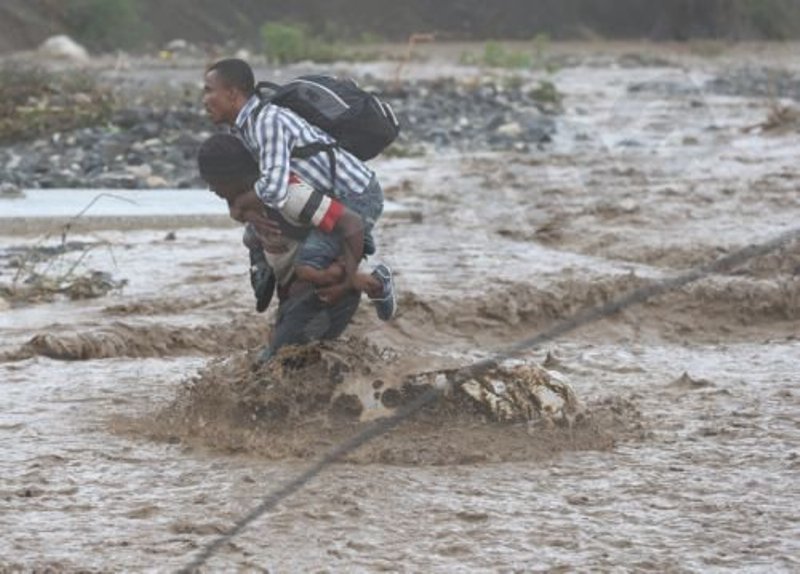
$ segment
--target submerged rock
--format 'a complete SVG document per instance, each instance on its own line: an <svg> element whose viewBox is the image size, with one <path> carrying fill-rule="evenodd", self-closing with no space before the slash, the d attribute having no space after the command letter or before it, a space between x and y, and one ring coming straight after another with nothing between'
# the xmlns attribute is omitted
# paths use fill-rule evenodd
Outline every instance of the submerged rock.
<svg viewBox="0 0 800 574"><path fill-rule="evenodd" d="M406 356L356 337L283 349L266 366L254 367L257 350L227 356L211 363L185 384L175 400L146 423L146 434L156 438L255 453L271 458L309 458L322 456L340 444L361 443L359 450L345 454L345 460L394 464L466 464L510 460L538 460L564 450L610 448L616 428L638 421L636 409L616 409L617 417L606 407L583 406L561 376L532 363L494 365L490 368L438 368L442 357ZM364 433L374 439L358 442ZM401 420L392 422L393 415L399 415Z"/></svg>
<svg viewBox="0 0 800 574"><path fill-rule="evenodd" d="M387 356L382 350L360 339L349 339L344 341L322 342L300 347L285 348L270 362L254 371L240 361L231 361L211 366L200 375L190 401L201 403L211 397L229 405L225 412L237 412L262 426L285 428L285 424L301 424L310 417L318 415L361 422L388 415L409 404L425 393L433 393L423 412L439 420L464 416L504 423L529 423L544 420L571 424L580 410L579 402L568 383L560 375L533 364L512 366L495 365L480 372L471 372L469 368L410 372L406 363Z"/></svg>

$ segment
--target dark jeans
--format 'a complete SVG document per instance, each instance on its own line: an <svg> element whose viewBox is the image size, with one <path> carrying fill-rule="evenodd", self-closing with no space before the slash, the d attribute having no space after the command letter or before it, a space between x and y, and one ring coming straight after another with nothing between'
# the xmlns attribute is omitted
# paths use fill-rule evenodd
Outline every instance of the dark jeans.
<svg viewBox="0 0 800 574"><path fill-rule="evenodd" d="M319 340L333 339L341 335L349 324L359 305L361 297L361 292L352 292L332 305L321 302L310 285L307 289L281 300L278 310L271 343L263 350L259 358L261 362L266 362L284 345L303 345Z"/></svg>

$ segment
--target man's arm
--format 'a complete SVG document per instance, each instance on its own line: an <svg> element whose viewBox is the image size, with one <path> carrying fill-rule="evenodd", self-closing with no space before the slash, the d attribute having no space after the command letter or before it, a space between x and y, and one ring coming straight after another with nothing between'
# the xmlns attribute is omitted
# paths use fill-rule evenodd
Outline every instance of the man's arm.
<svg viewBox="0 0 800 574"><path fill-rule="evenodd" d="M254 185L254 190L264 204L275 209L280 209L286 201L290 172L291 136L280 121L277 112L266 106L253 121L251 134L257 148L260 174L259 178Z"/></svg>

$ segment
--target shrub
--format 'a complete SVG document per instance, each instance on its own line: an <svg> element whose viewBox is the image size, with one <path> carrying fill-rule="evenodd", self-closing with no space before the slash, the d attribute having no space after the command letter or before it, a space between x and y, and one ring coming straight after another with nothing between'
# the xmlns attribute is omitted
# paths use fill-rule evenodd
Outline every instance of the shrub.
<svg viewBox="0 0 800 574"><path fill-rule="evenodd" d="M379 55L374 51L370 52L350 49L335 41L325 39L331 36L331 31L315 35L305 24L272 22L267 22L261 28L261 36L264 53L270 61L280 64L287 64L305 60L309 60L320 63L327 63L337 61L359 61L375 59ZM361 44L367 44L375 40L377 36L369 36L361 39Z"/></svg>
<svg viewBox="0 0 800 574"><path fill-rule="evenodd" d="M784 40L791 36L793 30L792 11L796 12L797 8L783 0L745 0L743 6L744 16L747 22L756 32L759 36L770 39Z"/></svg>
<svg viewBox="0 0 800 574"><path fill-rule="evenodd" d="M270 60L279 63L288 63L308 59L308 55L311 51L311 39L305 26L272 22L268 22L261 27L261 35L264 52Z"/></svg>
<svg viewBox="0 0 800 574"><path fill-rule="evenodd" d="M548 80L539 81L538 86L529 92L529 96L534 100L542 104L550 104L560 108L564 95L557 89L555 84Z"/></svg>
<svg viewBox="0 0 800 574"><path fill-rule="evenodd" d="M109 51L117 49L131 49L143 46L149 36L149 28L141 18L135 0L72 0L65 5L65 23L70 33L79 41L91 49L98 51Z"/></svg>
<svg viewBox="0 0 800 574"><path fill-rule="evenodd" d="M498 42L491 41L486 43L481 54L465 53L461 55L460 62L466 65L474 65L500 68L527 69L541 66L548 40L546 36L539 35L533 41L533 50L519 50L511 49Z"/></svg>
<svg viewBox="0 0 800 574"><path fill-rule="evenodd" d="M484 47L483 59L483 63L489 67L512 68L530 68L532 64L531 56L525 52L517 50L511 50L496 42L487 42Z"/></svg>

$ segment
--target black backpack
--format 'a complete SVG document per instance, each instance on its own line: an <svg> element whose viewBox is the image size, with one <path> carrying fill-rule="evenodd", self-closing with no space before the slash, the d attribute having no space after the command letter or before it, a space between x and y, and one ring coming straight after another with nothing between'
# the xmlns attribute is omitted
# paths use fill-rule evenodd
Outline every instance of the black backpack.
<svg viewBox="0 0 800 574"><path fill-rule="evenodd" d="M282 86L269 82L259 82L256 87L257 92L264 102L269 102L290 109L334 138L339 146L365 161L375 157L397 138L399 131L399 123L390 105L382 101L376 96L362 89L352 80L323 75L309 75L299 77ZM265 88L274 92L269 97L262 94Z"/></svg>
<svg viewBox="0 0 800 574"><path fill-rule="evenodd" d="M363 161L374 158L396 139L400 130L399 123L390 105L382 101L376 96L362 89L352 80L323 75L307 75L296 78L283 86L269 82L259 82L256 86L256 91L263 103L255 109L254 116L269 102L290 109L310 123L321 129L335 139L335 144L312 144L292 150L292 157L305 158L323 151L328 153L331 163L332 180L335 186L336 170L332 148L338 146L348 151ZM272 91L271 95L264 94L266 90Z"/></svg>

